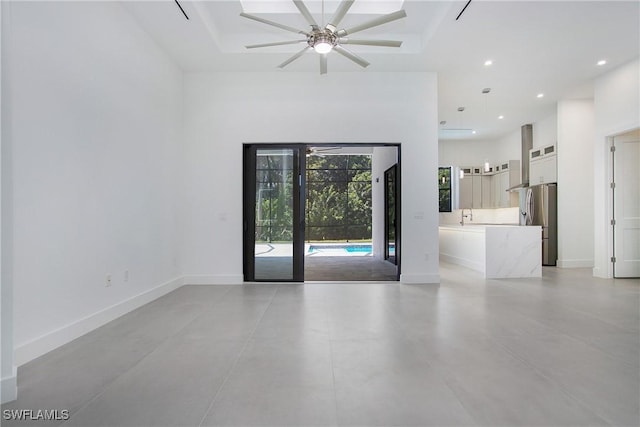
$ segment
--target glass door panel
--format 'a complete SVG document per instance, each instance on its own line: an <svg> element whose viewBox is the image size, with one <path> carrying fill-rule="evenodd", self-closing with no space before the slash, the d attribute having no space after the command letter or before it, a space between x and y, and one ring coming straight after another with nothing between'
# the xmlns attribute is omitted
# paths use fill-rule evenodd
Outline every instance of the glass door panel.
<svg viewBox="0 0 640 427"><path fill-rule="evenodd" d="M294 280L293 270L294 261L293 257L294 231L294 176L296 176L294 168L294 149L285 148L281 149L256 149L255 214L255 221L254 280Z"/></svg>
<svg viewBox="0 0 640 427"><path fill-rule="evenodd" d="M396 198L397 200L397 181L396 177L397 165L395 165L384 172L385 186L385 259L395 264L396 264L396 249L397 221L396 217L397 211Z"/></svg>
<svg viewBox="0 0 640 427"><path fill-rule="evenodd" d="M304 152L302 146L278 144L266 145L245 145L244 152L244 255L243 268L245 281L304 281L304 223L301 219L301 198L303 182L300 171L304 168Z"/></svg>

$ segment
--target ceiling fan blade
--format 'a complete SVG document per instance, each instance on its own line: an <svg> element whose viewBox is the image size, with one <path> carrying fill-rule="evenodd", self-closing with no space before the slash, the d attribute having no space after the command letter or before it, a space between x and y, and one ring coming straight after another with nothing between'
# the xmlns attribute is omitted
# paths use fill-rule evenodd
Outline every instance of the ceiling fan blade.
<svg viewBox="0 0 640 427"><path fill-rule="evenodd" d="M307 46L300 51L295 54L284 62L282 64L278 65L278 68L283 68L303 55L309 50L314 48Z"/></svg>
<svg viewBox="0 0 640 427"><path fill-rule="evenodd" d="M369 65L370 65L370 63L358 56L342 47L338 45L337 45L332 49L349 59L361 66L365 68Z"/></svg>
<svg viewBox="0 0 640 427"><path fill-rule="evenodd" d="M333 16L328 23L327 26L329 29L329 26L333 26L333 32L335 32L335 27L337 27L353 4L355 0L343 0L339 5L336 11Z"/></svg>
<svg viewBox="0 0 640 427"><path fill-rule="evenodd" d="M402 41L382 40L361 40L342 38L339 41L340 44L359 45L377 46L386 47L399 47L402 45Z"/></svg>
<svg viewBox="0 0 640 427"><path fill-rule="evenodd" d="M247 14L243 12L239 14L240 16L262 23L269 25L288 31L309 36L307 32L285 25L275 22L253 15Z"/></svg>
<svg viewBox="0 0 640 427"><path fill-rule="evenodd" d="M296 44L305 42L308 40L297 40L293 41L289 41L277 42L258 44L245 46L246 49L258 48L274 46L287 45Z"/></svg>
<svg viewBox="0 0 640 427"><path fill-rule="evenodd" d="M293 0L293 1L295 5L313 29L316 30L318 29L318 25L317 23L305 5L302 0Z"/></svg>
<svg viewBox="0 0 640 427"><path fill-rule="evenodd" d="M320 75L327 74L327 54L321 54L319 55L320 59Z"/></svg>
<svg viewBox="0 0 640 427"><path fill-rule="evenodd" d="M384 15L349 29L343 29L338 31L337 35L341 37L381 25L403 18L407 16L405 10L400 10L386 15Z"/></svg>

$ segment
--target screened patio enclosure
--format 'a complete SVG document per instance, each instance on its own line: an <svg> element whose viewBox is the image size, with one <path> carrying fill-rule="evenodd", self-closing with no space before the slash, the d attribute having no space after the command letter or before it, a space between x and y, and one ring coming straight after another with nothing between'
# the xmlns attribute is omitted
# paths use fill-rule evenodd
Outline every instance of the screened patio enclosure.
<svg viewBox="0 0 640 427"><path fill-rule="evenodd" d="M390 187L395 199L396 188L386 185L386 168L397 164L399 157L399 146L355 144L332 145L274 144L245 145L245 182L244 187L245 241L244 268L246 281L397 280L399 276L398 253L399 223L388 221L389 206L396 208L396 203L388 203Z"/></svg>

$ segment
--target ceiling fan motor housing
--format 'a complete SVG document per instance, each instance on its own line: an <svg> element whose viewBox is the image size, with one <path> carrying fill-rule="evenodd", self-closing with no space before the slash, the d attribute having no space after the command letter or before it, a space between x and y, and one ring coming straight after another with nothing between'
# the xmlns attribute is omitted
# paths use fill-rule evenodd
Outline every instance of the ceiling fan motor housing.
<svg viewBox="0 0 640 427"><path fill-rule="evenodd" d="M319 44L325 43L333 47L337 44L338 38L334 34L324 28L323 30L314 30L308 37L307 42L310 47L315 48Z"/></svg>

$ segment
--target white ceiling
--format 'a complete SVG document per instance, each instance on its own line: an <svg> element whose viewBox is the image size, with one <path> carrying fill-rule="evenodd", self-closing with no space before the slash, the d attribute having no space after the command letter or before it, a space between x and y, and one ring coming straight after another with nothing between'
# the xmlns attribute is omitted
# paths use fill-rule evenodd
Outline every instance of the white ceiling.
<svg viewBox="0 0 640 427"><path fill-rule="evenodd" d="M439 119L448 122L441 128L440 139L466 139L493 140L552 113L558 100L570 98L589 98L592 93L591 83L594 78L640 55L640 1L493 1L473 0L459 20L455 19L467 1L387 0L357 0L339 27L347 28L401 8L407 12L407 18L357 33L357 38L403 40L402 48L381 48L366 46L348 46L351 50L372 63L366 70L332 51L328 58L328 72L436 71L439 79ZM269 72L280 70L276 66L301 49L305 44L246 50L244 45L300 39L299 35L240 17L241 11L307 31L309 26L290 0L249 0L179 1L190 20L185 19L174 0L158 1L125 1L124 6L165 51L186 71L244 71ZM309 52L280 72L316 72L321 80L317 53ZM304 0L317 22L321 20L322 4L321 0ZM332 15L339 2L327 0L324 5L325 21ZM595 64L602 58L608 62L603 67ZM487 87L492 89L486 96L480 92ZM483 64L488 58L494 62L490 67ZM466 109L461 113L456 110L461 105ZM537 98L537 93L544 93L544 98ZM451 129L469 129L462 132Z"/></svg>

